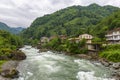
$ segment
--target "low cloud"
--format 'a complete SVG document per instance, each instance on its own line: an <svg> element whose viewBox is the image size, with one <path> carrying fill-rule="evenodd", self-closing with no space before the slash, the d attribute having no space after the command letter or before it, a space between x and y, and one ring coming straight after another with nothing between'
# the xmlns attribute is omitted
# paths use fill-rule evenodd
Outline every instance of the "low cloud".
<svg viewBox="0 0 120 80"><path fill-rule="evenodd" d="M38 17L43 16L43 15L52 13L60 9L65 8L69 6L76 5L80 5L84 6L88 5L92 3L96 3L102 5L102 6L105 5L111 5L115 6L120 7L120 0L0 0L0 22L3 22L8 24L9 26L14 27L29 27L29 26L34 19Z"/></svg>

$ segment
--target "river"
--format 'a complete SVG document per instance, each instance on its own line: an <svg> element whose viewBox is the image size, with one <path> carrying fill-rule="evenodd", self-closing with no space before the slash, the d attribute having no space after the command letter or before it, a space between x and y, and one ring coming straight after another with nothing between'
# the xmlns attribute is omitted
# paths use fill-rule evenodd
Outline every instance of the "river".
<svg viewBox="0 0 120 80"><path fill-rule="evenodd" d="M65 54L60 54L54 53L50 51L39 53L39 50L31 47L29 46L25 46L25 47L20 49L27 55L27 59L20 62L19 67L18 65L18 69L20 72L20 77L17 79L14 80L115 80L113 79L107 78L110 77L111 71L106 68L99 63L95 62L91 62L87 60L79 59L74 57L63 55Z"/></svg>

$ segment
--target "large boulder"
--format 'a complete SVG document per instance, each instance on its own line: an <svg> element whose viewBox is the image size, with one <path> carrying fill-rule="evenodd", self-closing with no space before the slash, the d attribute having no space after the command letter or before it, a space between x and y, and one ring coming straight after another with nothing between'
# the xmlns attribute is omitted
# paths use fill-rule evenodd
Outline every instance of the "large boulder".
<svg viewBox="0 0 120 80"><path fill-rule="evenodd" d="M5 63L1 66L1 71L0 72L1 76L8 78L16 78L20 76L18 75L19 73L17 69L16 68L19 63L18 61L9 61Z"/></svg>
<svg viewBox="0 0 120 80"><path fill-rule="evenodd" d="M22 60L26 59L26 55L22 52L18 50L19 51L13 51L8 57L13 60Z"/></svg>
<svg viewBox="0 0 120 80"><path fill-rule="evenodd" d="M102 61L102 63L105 67L109 67L110 64L108 62Z"/></svg>
<svg viewBox="0 0 120 80"><path fill-rule="evenodd" d="M10 69L2 70L1 72L1 76L8 78L18 78L19 77L19 73L18 70L17 70L14 68Z"/></svg>
<svg viewBox="0 0 120 80"><path fill-rule="evenodd" d="M119 63L115 63L111 66L115 69L119 69L120 67L120 62Z"/></svg>

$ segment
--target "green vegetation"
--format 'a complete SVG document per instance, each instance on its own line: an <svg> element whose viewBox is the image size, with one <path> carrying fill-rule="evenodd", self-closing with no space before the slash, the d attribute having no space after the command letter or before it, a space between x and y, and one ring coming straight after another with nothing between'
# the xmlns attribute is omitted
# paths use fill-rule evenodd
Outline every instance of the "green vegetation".
<svg viewBox="0 0 120 80"><path fill-rule="evenodd" d="M13 35L8 32L0 30L0 60L4 60L11 59L11 55L13 52L15 50L23 45L22 40L21 38L15 35Z"/></svg>
<svg viewBox="0 0 120 80"><path fill-rule="evenodd" d="M0 60L0 73L1 71L1 66L7 61L5 60Z"/></svg>
<svg viewBox="0 0 120 80"><path fill-rule="evenodd" d="M119 49L120 45L120 44L115 44L117 45L109 45L104 47L102 52L100 52L100 57L102 57L114 62L120 62L120 47Z"/></svg>
<svg viewBox="0 0 120 80"><path fill-rule="evenodd" d="M24 39L27 44L36 44L39 42L40 38L46 36L48 37L56 35L66 35L69 37L75 37L81 34L85 33L92 34L94 37L93 42L98 44L102 44L106 42L105 35L108 31L112 30L112 29L120 27L120 8L115 7L111 6L100 6L96 4L92 4L88 6L74 6L63 9L52 14L46 15L42 17L37 18L31 25L31 26L22 32L21 36L25 38L26 39ZM75 44L77 43L66 41L63 42L59 39L55 39L51 41L46 45L43 46L45 47L59 51L65 51L73 53L86 53L87 50L86 50L84 46L85 45L81 46L81 43ZM116 50L116 51L113 49L109 49L108 51L105 47L104 51L101 52L100 56L105 58L111 61L117 62L120 61L119 58L119 49Z"/></svg>
<svg viewBox="0 0 120 80"><path fill-rule="evenodd" d="M69 41L67 40L62 40L59 38L55 38L53 39L49 42L48 43L43 45L42 47L55 50L58 51L63 51L74 54L82 54L87 53L87 50L85 46L86 41L84 39L78 43Z"/></svg>
<svg viewBox="0 0 120 80"><path fill-rule="evenodd" d="M109 31L114 29L115 28L119 28L120 26L120 9L119 11L114 13L101 21L101 22L97 24L98 25L93 28L93 33L91 34L96 34L96 36L99 36L97 37L104 39L102 40L106 40L103 38L105 38L105 34Z"/></svg>
<svg viewBox="0 0 120 80"><path fill-rule="evenodd" d="M93 31L93 28L104 18L108 16L112 13L116 11L120 10L119 8L111 6L104 6L102 7L96 4L92 4L88 6L74 6L63 9L52 14L46 15L42 17L37 18L31 25L31 26L22 32L22 36L28 40L24 40L26 41L30 41L30 39L35 39L39 40L41 37L46 36L48 37L54 35L62 35L62 34L66 35L70 37L78 36L79 34L86 33L90 33L94 35L99 33ZM102 30L100 28L100 30L102 34Z"/></svg>
<svg viewBox="0 0 120 80"><path fill-rule="evenodd" d="M0 65L1 65L7 61L4 60L2 61L0 61Z"/></svg>

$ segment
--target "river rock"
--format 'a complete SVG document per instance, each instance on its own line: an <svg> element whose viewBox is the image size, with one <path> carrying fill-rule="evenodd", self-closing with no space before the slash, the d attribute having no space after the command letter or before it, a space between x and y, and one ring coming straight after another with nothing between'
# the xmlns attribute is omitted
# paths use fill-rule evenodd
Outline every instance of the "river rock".
<svg viewBox="0 0 120 80"><path fill-rule="evenodd" d="M110 64L107 62L103 61L102 63L105 67L109 67Z"/></svg>
<svg viewBox="0 0 120 80"><path fill-rule="evenodd" d="M18 74L19 74L18 70L17 70L13 68L14 69L8 69L1 71L1 76L8 78L18 78L19 77Z"/></svg>
<svg viewBox="0 0 120 80"><path fill-rule="evenodd" d="M120 67L120 63L113 63L112 67L115 69L119 69Z"/></svg>
<svg viewBox="0 0 120 80"><path fill-rule="evenodd" d="M1 76L8 78L16 78L20 76L18 75L19 73L17 69L16 68L19 62L17 61L9 61L5 63L1 66L1 73L0 71Z"/></svg>
<svg viewBox="0 0 120 80"><path fill-rule="evenodd" d="M77 57L84 59L91 59L93 57L83 54L78 54Z"/></svg>
<svg viewBox="0 0 120 80"><path fill-rule="evenodd" d="M100 63L106 67L109 67L110 65L110 63L104 59L99 59L99 62L102 62Z"/></svg>
<svg viewBox="0 0 120 80"><path fill-rule="evenodd" d="M12 80L9 78L7 78L0 76L0 80Z"/></svg>
<svg viewBox="0 0 120 80"><path fill-rule="evenodd" d="M26 55L22 52L18 50L19 51L13 51L9 57L13 60L22 60L26 59Z"/></svg>

